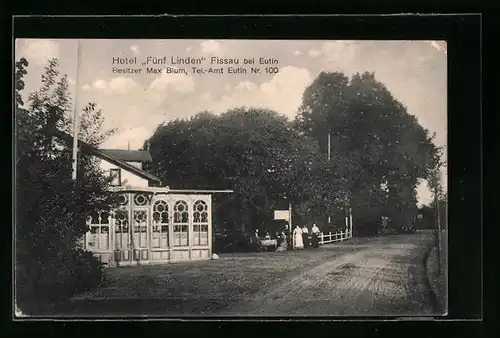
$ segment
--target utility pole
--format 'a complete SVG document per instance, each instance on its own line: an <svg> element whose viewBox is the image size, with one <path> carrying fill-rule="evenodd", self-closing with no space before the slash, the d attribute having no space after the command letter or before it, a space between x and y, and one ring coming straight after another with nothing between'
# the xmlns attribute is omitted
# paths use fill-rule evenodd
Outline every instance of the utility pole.
<svg viewBox="0 0 500 338"><path fill-rule="evenodd" d="M289 203L289 214L288 221L289 225L290 241L290 247L293 248L293 237L292 220L292 205L293 204Z"/></svg>
<svg viewBox="0 0 500 338"><path fill-rule="evenodd" d="M81 54L80 39L77 42L77 70L75 82L76 82L75 89L75 93L73 121L73 141L72 164L72 178L75 182L77 178L78 156L78 145L79 123L78 96L80 68L81 58Z"/></svg>
<svg viewBox="0 0 500 338"><path fill-rule="evenodd" d="M328 135L328 161L332 160L331 159L331 132L329 132ZM328 219L328 226L330 226L331 222L331 217L329 214Z"/></svg>
<svg viewBox="0 0 500 338"><path fill-rule="evenodd" d="M441 257L441 223L440 214L439 197L439 193L437 188L435 191L436 217L436 227L437 231L436 242L437 251L438 267L438 274L442 273L441 272L440 255Z"/></svg>
<svg viewBox="0 0 500 338"><path fill-rule="evenodd" d="M331 134L329 131L328 136L328 161L330 161L331 157Z"/></svg>

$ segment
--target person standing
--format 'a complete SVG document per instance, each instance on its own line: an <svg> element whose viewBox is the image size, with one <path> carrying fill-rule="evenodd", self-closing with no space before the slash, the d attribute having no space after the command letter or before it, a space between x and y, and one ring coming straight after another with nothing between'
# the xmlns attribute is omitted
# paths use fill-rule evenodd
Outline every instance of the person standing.
<svg viewBox="0 0 500 338"><path fill-rule="evenodd" d="M296 249L302 249L304 248L302 232L301 228L297 225L293 232L293 248Z"/></svg>
<svg viewBox="0 0 500 338"><path fill-rule="evenodd" d="M254 238L255 243L257 247L257 251L262 251L263 249L262 243L259 234L259 230L257 229L255 229Z"/></svg>
<svg viewBox="0 0 500 338"><path fill-rule="evenodd" d="M318 238L320 231L316 224L313 224L313 226L311 230L312 236L312 243L314 248L318 248L319 246L319 238Z"/></svg>
<svg viewBox="0 0 500 338"><path fill-rule="evenodd" d="M306 225L303 225L302 230L302 235L303 239L304 247L305 248L309 247L309 233L308 229Z"/></svg>

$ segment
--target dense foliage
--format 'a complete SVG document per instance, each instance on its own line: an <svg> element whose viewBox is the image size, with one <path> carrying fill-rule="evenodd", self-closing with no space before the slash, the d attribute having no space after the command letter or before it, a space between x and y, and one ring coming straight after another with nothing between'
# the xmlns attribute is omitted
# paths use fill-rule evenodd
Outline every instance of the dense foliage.
<svg viewBox="0 0 500 338"><path fill-rule="evenodd" d="M333 226L343 227L343 219L348 209L352 207L357 233L377 233L382 216L390 217L392 226L400 227L413 221L416 215L416 185L423 179L428 179L439 158L440 154L427 130L421 127L415 117L411 115L371 73L356 74L349 80L343 73L321 73L304 92L302 105L295 121L291 122L277 112L248 108L233 109L219 115L203 112L188 120L176 120L159 126L149 141L154 162L151 169L173 188L210 189L233 189L235 194L214 196L214 220L218 229L235 229L248 236L256 229L275 231L279 224L273 221L273 209L287 209L289 202L293 205L295 223L314 222L326 231L328 216L333 216ZM328 132L331 136L331 159L328 161Z"/></svg>
<svg viewBox="0 0 500 338"><path fill-rule="evenodd" d="M361 232L376 232L382 215L393 220L389 223L396 228L412 222L417 212L416 188L420 180L429 178L432 172L438 165L440 154L427 130L420 126L416 118L408 113L405 107L393 97L384 85L376 80L373 73L356 74L349 80L343 73L321 73L305 91L302 106L295 122L298 129L320 142L322 153L326 154L328 150L328 134L331 134L331 160L347 183L345 187L350 193L349 205L352 207L356 225L355 229Z"/></svg>
<svg viewBox="0 0 500 338"><path fill-rule="evenodd" d="M53 301L66 298L76 292L96 286L103 278L100 263L89 253L81 250L81 244L87 229L85 222L87 215L94 210L106 210L115 201L107 192L108 179L104 177L95 163L90 158L79 156L78 177L76 183L72 179L72 156L70 147L66 146L53 136L53 129L71 131L72 123L69 112L71 107L67 77L60 75L57 69L57 60L50 60L42 76L40 89L30 94L26 108L20 92L24 89L23 76L27 74L28 61L22 58L16 65L16 158L15 162L16 174L16 226L15 230L16 278L16 305L25 313L36 311L37 307ZM82 111L82 138L94 144L101 142L109 133L98 132L102 122L102 113L91 103Z"/></svg>
<svg viewBox="0 0 500 338"><path fill-rule="evenodd" d="M337 179L336 175L329 175L327 180L320 181L320 171L324 166L323 160L318 155L318 146L314 140L302 135L282 116L273 111L241 108L231 110L219 116L205 112L199 114L188 120L176 120L159 127L150 139L150 149L154 162L151 169L172 187L186 189L234 189L234 194L214 196L214 217L216 226L225 229L238 229L243 234L252 234L255 228L263 230L276 231L277 224L272 221L274 209L288 208L288 202L299 206L296 216L303 218L312 217L321 205L318 201L323 198L326 191L324 187ZM338 196L343 195L341 190L333 190L339 185L331 184L331 188L328 192Z"/></svg>

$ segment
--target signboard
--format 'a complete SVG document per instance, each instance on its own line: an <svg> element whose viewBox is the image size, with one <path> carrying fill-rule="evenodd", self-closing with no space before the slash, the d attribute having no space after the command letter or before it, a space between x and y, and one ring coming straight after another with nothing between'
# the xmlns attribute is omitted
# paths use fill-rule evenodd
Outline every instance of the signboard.
<svg viewBox="0 0 500 338"><path fill-rule="evenodd" d="M274 213L274 219L277 220L284 220L289 221L290 211L288 210L275 210Z"/></svg>

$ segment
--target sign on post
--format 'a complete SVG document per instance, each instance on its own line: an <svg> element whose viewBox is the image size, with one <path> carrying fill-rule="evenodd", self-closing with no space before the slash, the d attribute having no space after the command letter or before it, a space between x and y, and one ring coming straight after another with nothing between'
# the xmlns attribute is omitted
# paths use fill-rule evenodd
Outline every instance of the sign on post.
<svg viewBox="0 0 500 338"><path fill-rule="evenodd" d="M288 229L291 239L291 243L292 241L292 230L293 232L292 225L292 208L290 203L289 205L289 209L287 210L275 210L274 213L274 220L284 220L288 222L287 231Z"/></svg>
<svg viewBox="0 0 500 338"><path fill-rule="evenodd" d="M290 214L289 210L275 210L274 213L274 220L282 220L289 221L290 215Z"/></svg>

